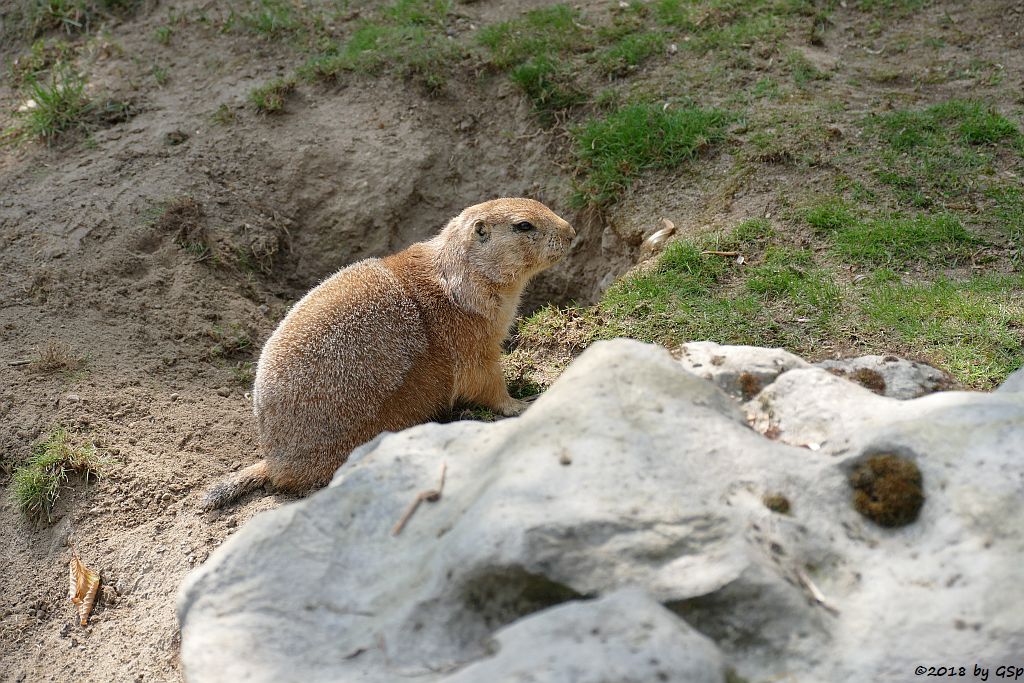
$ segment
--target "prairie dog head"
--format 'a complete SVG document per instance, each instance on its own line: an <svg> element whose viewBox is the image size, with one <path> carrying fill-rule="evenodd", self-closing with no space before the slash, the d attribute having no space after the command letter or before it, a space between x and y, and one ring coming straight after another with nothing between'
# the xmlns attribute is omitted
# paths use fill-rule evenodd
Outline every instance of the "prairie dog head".
<svg viewBox="0 0 1024 683"><path fill-rule="evenodd" d="M575 233L573 227L540 202L523 198L502 198L468 207L450 222L441 235L448 233L463 247L464 258L473 271L499 286L524 284L529 278L559 261L567 252Z"/></svg>
<svg viewBox="0 0 1024 683"><path fill-rule="evenodd" d="M565 256L576 233L571 225L538 201L524 198L501 198L468 207L450 221L435 239L439 251L442 280L454 299L471 309L479 309L472 302L485 292L469 291L483 286L498 292L507 292L517 296L532 276L556 263Z"/></svg>

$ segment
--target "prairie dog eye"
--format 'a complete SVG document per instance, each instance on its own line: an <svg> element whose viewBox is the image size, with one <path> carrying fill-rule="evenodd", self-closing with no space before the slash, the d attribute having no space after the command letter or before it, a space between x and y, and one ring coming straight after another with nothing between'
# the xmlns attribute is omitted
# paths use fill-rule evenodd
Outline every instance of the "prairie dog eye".
<svg viewBox="0 0 1024 683"><path fill-rule="evenodd" d="M534 225L527 221L521 221L512 225L513 230L520 232L526 232L531 231L536 229Z"/></svg>

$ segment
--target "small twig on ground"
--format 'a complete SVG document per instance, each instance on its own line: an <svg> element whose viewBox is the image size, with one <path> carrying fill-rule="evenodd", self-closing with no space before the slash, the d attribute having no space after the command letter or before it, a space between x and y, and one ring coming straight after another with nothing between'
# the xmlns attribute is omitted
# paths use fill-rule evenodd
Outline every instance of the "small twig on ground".
<svg viewBox="0 0 1024 683"><path fill-rule="evenodd" d="M542 129L530 134L524 134L516 136L515 140L521 140L532 139L537 137L547 132Z"/></svg>
<svg viewBox="0 0 1024 683"><path fill-rule="evenodd" d="M709 250L705 250L700 253L707 255L713 255L729 257L735 257L741 254L737 251L725 251Z"/></svg>
<svg viewBox="0 0 1024 683"><path fill-rule="evenodd" d="M823 594L811 580L804 570L800 567L796 567L796 573L798 578L810 594L815 601L829 612L835 615L839 615L839 610L829 603Z"/></svg>
<svg viewBox="0 0 1024 683"><path fill-rule="evenodd" d="M408 521L422 502L435 502L441 498L446 476L446 463L442 461L438 487L434 489L421 491L409 505L400 519L392 530L392 535L395 536L399 535Z"/></svg>
<svg viewBox="0 0 1024 683"><path fill-rule="evenodd" d="M17 360L15 361L11 361L7 364L12 367L27 365L31 363L31 360Z"/></svg>

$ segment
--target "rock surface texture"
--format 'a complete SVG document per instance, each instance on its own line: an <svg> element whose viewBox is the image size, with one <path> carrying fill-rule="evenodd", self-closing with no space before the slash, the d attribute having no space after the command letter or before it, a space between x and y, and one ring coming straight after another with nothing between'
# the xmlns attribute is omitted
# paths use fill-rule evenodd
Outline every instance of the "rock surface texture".
<svg viewBox="0 0 1024 683"><path fill-rule="evenodd" d="M884 396L778 350L688 344L675 359L661 348L618 339L593 345L523 416L495 423L433 424L379 437L356 452L325 491L254 518L187 579L178 601L184 670L188 681L480 681L914 681L916 667L1013 664L1024 650L1024 592L1020 591L1024 538L1024 392L944 392L904 401ZM916 464L925 501L908 525L883 528L857 511L851 476L872 461ZM391 531L419 491L436 488L443 462L447 475L440 500L422 503L397 537ZM904 495L903 481L871 483L883 504Z"/></svg>

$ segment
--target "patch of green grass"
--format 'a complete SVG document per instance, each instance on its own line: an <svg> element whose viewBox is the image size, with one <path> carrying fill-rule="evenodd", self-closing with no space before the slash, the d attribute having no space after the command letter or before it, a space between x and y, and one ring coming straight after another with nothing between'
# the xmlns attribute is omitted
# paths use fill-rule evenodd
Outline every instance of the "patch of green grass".
<svg viewBox="0 0 1024 683"><path fill-rule="evenodd" d="M823 324L840 308L842 292L829 272L815 265L811 253L804 250L795 250L783 247L769 246L766 250L761 264L750 269L746 285L749 291L768 300L782 300L787 302L795 313L804 316L817 316Z"/></svg>
<svg viewBox="0 0 1024 683"><path fill-rule="evenodd" d="M463 48L455 41L448 39L444 29L451 6L450 2L439 0L402 0L384 8L377 18L362 20L345 43L331 45L307 61L298 71L299 76L307 81L332 80L344 72L375 74L390 69L419 83L431 91L437 91L446 84L451 65L463 56Z"/></svg>
<svg viewBox="0 0 1024 683"><path fill-rule="evenodd" d="M597 61L600 71L607 76L624 76L637 68L644 62L664 49L665 45L665 37L662 33L648 32L626 34L609 47L604 49L597 54Z"/></svg>
<svg viewBox="0 0 1024 683"><path fill-rule="evenodd" d="M690 241L678 241L669 245L653 270L627 277L609 288L598 305L600 326L591 332L595 340L623 336L672 346L693 339L707 339L740 344L770 344L778 331L778 325L772 321L758 296L751 294L724 295L716 292L732 265L718 256L703 254L701 246Z"/></svg>
<svg viewBox="0 0 1024 683"><path fill-rule="evenodd" d="M805 215L807 222L832 240L835 254L843 260L873 266L901 267L913 262L955 264L968 256L978 240L965 229L959 218L951 214L921 215L910 217L897 214L873 218L861 218L847 206L839 202L832 201L820 204L808 210Z"/></svg>
<svg viewBox="0 0 1024 683"><path fill-rule="evenodd" d="M986 193L992 203L991 210L982 215L982 221L992 226L995 232L1006 238L1010 251L1010 260L1015 270L1024 272L1024 190L1019 183L990 187Z"/></svg>
<svg viewBox="0 0 1024 683"><path fill-rule="evenodd" d="M857 9L866 12L871 12L880 13L884 15L889 14L906 15L920 10L931 4L931 0L854 0L852 6Z"/></svg>
<svg viewBox="0 0 1024 683"><path fill-rule="evenodd" d="M691 17L692 8L691 3L680 0L656 0L653 4L654 11L656 18L661 25L688 29L692 27L693 23Z"/></svg>
<svg viewBox="0 0 1024 683"><path fill-rule="evenodd" d="M415 25L426 26L443 26L447 17L451 13L453 6L452 0L398 0L384 9L384 15L392 25L403 26Z"/></svg>
<svg viewBox="0 0 1024 683"><path fill-rule="evenodd" d="M789 54L787 58L786 63L796 85L802 88L814 81L828 80L831 75L818 69L806 56L799 52L794 51Z"/></svg>
<svg viewBox="0 0 1024 683"><path fill-rule="evenodd" d="M297 14L296 6L284 0L256 0L250 3L252 9L239 15L243 25L251 31L262 35L268 38L278 38L295 32L303 26L302 22Z"/></svg>
<svg viewBox="0 0 1024 683"><path fill-rule="evenodd" d="M962 142L973 145L994 144L1004 141L1017 139L1020 135L1017 125L997 112L992 106L978 101L966 100L953 100L929 108L926 113L938 121L954 126Z"/></svg>
<svg viewBox="0 0 1024 683"><path fill-rule="evenodd" d="M572 131L579 179L573 201L576 206L608 204L618 199L642 173L655 169L673 169L694 158L704 149L724 139L729 116L720 110L692 107L666 109L658 104L632 104L602 117L593 119Z"/></svg>
<svg viewBox="0 0 1024 683"><path fill-rule="evenodd" d="M157 27L154 31L154 36L158 43L162 45L169 45L174 31L172 27L167 25Z"/></svg>
<svg viewBox="0 0 1024 683"><path fill-rule="evenodd" d="M283 110L287 98L296 88L296 80L289 78L278 78L252 90L249 95L249 100L258 113L265 114L277 113Z"/></svg>
<svg viewBox="0 0 1024 683"><path fill-rule="evenodd" d="M67 65L58 64L52 70L47 80L32 81L24 93L26 97L26 109L17 113L19 121L12 132L14 139L34 139L44 141L49 145L72 130L83 128L92 105L85 92L85 79Z"/></svg>
<svg viewBox="0 0 1024 683"><path fill-rule="evenodd" d="M39 0L30 7L30 14L34 34L39 34L48 30L61 29L69 33L87 29L89 17L87 4L81 0Z"/></svg>
<svg viewBox="0 0 1024 683"><path fill-rule="evenodd" d="M598 92L593 99L593 104L596 110L604 112L612 111L621 108L625 103L625 98L623 93L619 90L613 87L609 87Z"/></svg>
<svg viewBox="0 0 1024 683"><path fill-rule="evenodd" d="M36 446L28 460L16 469L13 476L13 499L23 513L33 518L50 520L53 506L71 474L76 474L87 479L96 475L102 463L93 444L73 445L67 431L59 426L42 442Z"/></svg>
<svg viewBox="0 0 1024 683"><path fill-rule="evenodd" d="M492 64L499 68L509 68L538 57L552 58L589 47L587 35L581 27L579 12L568 5L559 4L548 7L529 11L520 18L483 27L479 32L478 41L490 50Z"/></svg>
<svg viewBox="0 0 1024 683"><path fill-rule="evenodd" d="M151 69L151 73L154 81L158 87L162 87L166 85L169 80L169 75L166 68L155 63Z"/></svg>
<svg viewBox="0 0 1024 683"><path fill-rule="evenodd" d="M782 37L794 18L811 16L815 14L814 4L800 0L705 0L698 2L691 0L656 0L654 4L654 15L658 23L687 32L692 38L681 45L700 51L746 49L761 41L775 41Z"/></svg>
<svg viewBox="0 0 1024 683"><path fill-rule="evenodd" d="M566 70L558 66L549 58L542 56L516 66L510 73L510 77L529 98L534 108L538 112L545 123L551 123L555 112L566 110L585 101L586 97L574 84L574 80Z"/></svg>
<svg viewBox="0 0 1024 683"><path fill-rule="evenodd" d="M58 29L68 33L87 32L97 20L112 15L124 15L130 12L139 4L138 0L35 0L27 4L27 20L31 35L36 36L48 31Z"/></svg>
<svg viewBox="0 0 1024 683"><path fill-rule="evenodd" d="M730 260L704 252L705 247L722 245L707 240L703 243L682 240L670 244L652 270L626 277L611 287L597 306L599 314L592 318L590 336L595 339L625 336L672 346L689 340L708 339L723 343L765 345L812 343L821 333L816 329L796 328L786 323L795 313L813 315L817 326L826 326L840 299L838 289L825 273L807 266L804 273L783 263L788 254L780 249L770 254L765 264L751 272L753 284L737 290L727 284L743 278L745 272ZM736 232L717 241L736 242Z"/></svg>
<svg viewBox="0 0 1024 683"><path fill-rule="evenodd" d="M47 41L42 38L33 42L29 54L21 56L14 60L9 68L12 81L17 87L23 87L46 76L48 71L60 63L66 63L73 59L77 51L77 47L63 40Z"/></svg>
<svg viewBox="0 0 1024 683"><path fill-rule="evenodd" d="M774 164L784 164L793 161L793 151L791 141L784 138L777 129L755 131L749 136L750 149L744 151L744 158L753 161Z"/></svg>
<svg viewBox="0 0 1024 683"><path fill-rule="evenodd" d="M222 103L210 116L211 121L216 124L222 126L227 126L233 124L237 121L237 114L226 104Z"/></svg>
<svg viewBox="0 0 1024 683"><path fill-rule="evenodd" d="M914 152L946 146L955 143L974 145L991 145L1001 142L1014 142L1021 134L1016 124L999 113L990 105L974 100L951 100L922 110L902 110L870 117L868 121L869 128L873 129L881 140L897 152Z"/></svg>
<svg viewBox="0 0 1024 683"><path fill-rule="evenodd" d="M775 236L776 232L772 226L768 219L762 218L746 219L736 226L732 234L734 239L741 244L765 240Z"/></svg>
<svg viewBox="0 0 1024 683"><path fill-rule="evenodd" d="M821 355L822 350L855 347L920 357L946 370L972 388L991 388L1024 362L1024 275L988 275L957 281L940 278L936 282L904 283L889 269L876 270L861 285L841 286L831 268L815 253L776 241L766 220L756 219L741 223L729 234L671 243L652 268L630 274L609 288L600 302L591 308L543 309L519 325L518 378L546 381L554 375L551 368L530 360L536 349L563 362L596 340L624 336L671 346L691 340L712 340L720 343L781 346L800 354ZM861 220L839 204L818 212L818 223L840 229L850 220ZM749 256L746 267L704 251L725 244L741 250ZM530 368L542 368L539 376Z"/></svg>
<svg viewBox="0 0 1024 683"><path fill-rule="evenodd" d="M579 12L566 5L554 5L550 7L533 10L516 19L483 27L478 34L478 42L488 49L490 64L495 68L508 70L512 81L528 96L544 123L551 123L555 112L567 109L585 101L586 97L576 84L579 75L572 70L570 59L573 53L586 51L592 48L591 35L582 28Z"/></svg>
<svg viewBox="0 0 1024 683"><path fill-rule="evenodd" d="M255 377L255 364L251 361L237 361L230 369L233 381L240 386L248 387L252 387Z"/></svg>
<svg viewBox="0 0 1024 683"><path fill-rule="evenodd" d="M782 95L781 89L778 83L770 77L766 76L758 80L754 85L750 92L754 98L764 98L774 100L780 99Z"/></svg>
<svg viewBox="0 0 1024 683"><path fill-rule="evenodd" d="M355 30L350 38L341 46L332 46L326 51L309 59L298 71L299 75L307 81L326 80L334 80L342 71L368 71L379 66L381 59L378 51L378 42L387 34L387 28L377 23L365 22Z"/></svg>
<svg viewBox="0 0 1024 683"><path fill-rule="evenodd" d="M905 284L892 276L879 278L871 285L863 304L863 309L873 325L886 335L894 335L914 353L921 355L949 371L970 387L991 388L1024 363L1024 276L1019 275L983 275L960 282L943 279L933 283Z"/></svg>
<svg viewBox="0 0 1024 683"><path fill-rule="evenodd" d="M1024 138L1016 124L985 103L971 100L953 100L920 110L904 110L868 117L865 127L885 146L875 169L875 176L884 185L890 187L895 197L903 204L915 207L929 207L936 203L947 206L961 204L984 193L995 173L995 156L999 151L1024 150Z"/></svg>
<svg viewBox="0 0 1024 683"><path fill-rule="evenodd" d="M320 49L331 37L330 19L337 19L342 4L328 3L307 3L290 0L240 0L239 2L227 3L228 13L217 23L220 33L241 32L259 36L266 40L290 44L305 51ZM172 9L168 13L168 23L186 23L191 17L198 23L209 26L214 25L205 9L200 9L187 14Z"/></svg>

